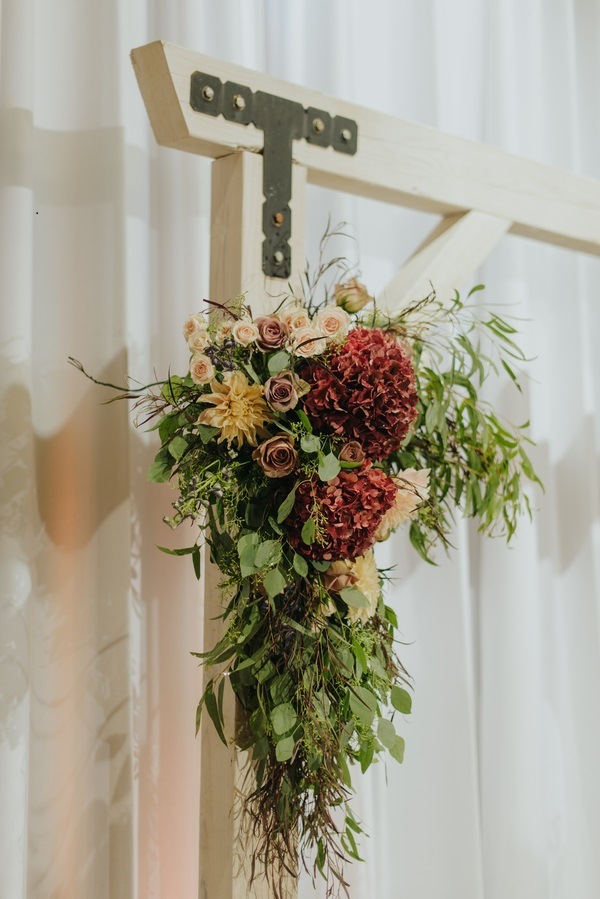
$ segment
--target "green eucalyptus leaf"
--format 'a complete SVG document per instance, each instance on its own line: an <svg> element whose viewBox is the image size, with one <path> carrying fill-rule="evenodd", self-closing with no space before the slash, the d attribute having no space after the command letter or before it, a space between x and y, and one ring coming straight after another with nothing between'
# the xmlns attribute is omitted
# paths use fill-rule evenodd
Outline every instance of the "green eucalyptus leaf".
<svg viewBox="0 0 600 899"><path fill-rule="evenodd" d="M274 707L271 712L270 717L274 732L278 735L282 735L288 733L295 726L297 719L296 711L291 703L284 703Z"/></svg>
<svg viewBox="0 0 600 899"><path fill-rule="evenodd" d="M220 432L220 428L215 427L202 424L198 424L195 426L203 444L207 444Z"/></svg>
<svg viewBox="0 0 600 899"><path fill-rule="evenodd" d="M172 413L162 418L158 425L158 429L161 443L166 444L178 428L179 424L178 420L180 415L177 413Z"/></svg>
<svg viewBox="0 0 600 899"><path fill-rule="evenodd" d="M403 738L399 736L397 736L394 744L387 749L392 757L401 764L404 760L405 742Z"/></svg>
<svg viewBox="0 0 600 899"><path fill-rule="evenodd" d="M257 569L262 570L278 563L281 557L282 546L280 540L266 540L259 544L256 552L254 564Z"/></svg>
<svg viewBox="0 0 600 899"><path fill-rule="evenodd" d="M281 593L284 589L286 585L286 579L278 568L272 568L265 576L263 583L269 597L272 598Z"/></svg>
<svg viewBox="0 0 600 899"><path fill-rule="evenodd" d="M371 725L374 719L377 709L377 699L371 691L361 686L355 686L350 689L349 701L351 710L361 723L367 726Z"/></svg>
<svg viewBox="0 0 600 899"><path fill-rule="evenodd" d="M406 690L396 685L393 685L391 691L391 702L394 708L403 714L410 714L412 709L412 697Z"/></svg>
<svg viewBox="0 0 600 899"><path fill-rule="evenodd" d="M361 746L358 756L362 773L364 774L370 766L374 757L374 745L372 740L364 742Z"/></svg>
<svg viewBox="0 0 600 899"><path fill-rule="evenodd" d="M188 447L187 441L182 436L176 436L169 442L168 449L173 458L178 461L185 453Z"/></svg>
<svg viewBox="0 0 600 899"><path fill-rule="evenodd" d="M268 362L268 368L271 375L275 375L288 368L290 363L290 355L285 351L281 350L269 357Z"/></svg>
<svg viewBox="0 0 600 899"><path fill-rule="evenodd" d="M368 663L366 654L363 648L354 640L352 642L352 649L354 656L361 668L363 673L368 673Z"/></svg>
<svg viewBox="0 0 600 899"><path fill-rule="evenodd" d="M219 714L216 698L213 691L213 685L211 680L205 691L204 697L205 706L212 720L218 735L222 742L227 746L227 742L224 733L221 720Z"/></svg>
<svg viewBox="0 0 600 899"><path fill-rule="evenodd" d="M251 379L257 384L261 384L261 380L251 364L248 362L242 364L250 376Z"/></svg>
<svg viewBox="0 0 600 899"><path fill-rule="evenodd" d="M260 540L260 535L254 531L244 535L238 540L237 549L240 562L241 572L242 577L248 577L256 572L255 560L258 547Z"/></svg>
<svg viewBox="0 0 600 899"><path fill-rule="evenodd" d="M349 607L358 608L370 608L370 602L362 592L356 586L351 586L342 589L339 594L344 601Z"/></svg>
<svg viewBox="0 0 600 899"><path fill-rule="evenodd" d="M277 514L277 522L280 524L288 517L294 507L296 495L296 489L297 485L295 485L279 507Z"/></svg>
<svg viewBox="0 0 600 899"><path fill-rule="evenodd" d="M268 758L270 748L269 739L265 736L261 736L254 741L252 748L253 752L252 756L255 761Z"/></svg>
<svg viewBox="0 0 600 899"><path fill-rule="evenodd" d="M341 469L340 462L334 454L331 452L325 455L320 454L318 468L318 475L321 481L327 482L334 479L339 473Z"/></svg>
<svg viewBox="0 0 600 899"><path fill-rule="evenodd" d="M201 561L200 548L196 545L192 554L192 559L194 567L195 575L199 581L201 577Z"/></svg>
<svg viewBox="0 0 600 899"><path fill-rule="evenodd" d="M268 521L271 527L278 535L283 536L284 532L279 524L273 516L269 516Z"/></svg>
<svg viewBox="0 0 600 899"><path fill-rule="evenodd" d="M281 762L288 761L292 757L294 749L294 740L292 736L286 737L278 741L276 745L276 755L277 761Z"/></svg>
<svg viewBox="0 0 600 899"><path fill-rule="evenodd" d="M378 718L377 734L378 738L384 747L391 750L395 743L397 738L397 735L393 723L389 720L385 718Z"/></svg>
<svg viewBox="0 0 600 899"><path fill-rule="evenodd" d="M295 571L302 577L306 577L308 574L308 564L305 558L297 553L294 553L293 562L293 566Z"/></svg>
<svg viewBox="0 0 600 899"><path fill-rule="evenodd" d="M171 472L174 462L173 458L166 448L162 448L156 456L154 461L149 468L146 476L148 481L156 483L161 483L168 482L171 476Z"/></svg>
<svg viewBox="0 0 600 899"><path fill-rule="evenodd" d="M199 547L196 545L188 547L179 549L172 549L165 547L161 546L157 546L157 549L166 554L177 556L182 556L186 555L193 554L197 551L199 551Z"/></svg>
<svg viewBox="0 0 600 899"><path fill-rule="evenodd" d="M315 538L316 524L314 519L308 518L304 523L301 532L301 538L304 543L308 545L312 544Z"/></svg>

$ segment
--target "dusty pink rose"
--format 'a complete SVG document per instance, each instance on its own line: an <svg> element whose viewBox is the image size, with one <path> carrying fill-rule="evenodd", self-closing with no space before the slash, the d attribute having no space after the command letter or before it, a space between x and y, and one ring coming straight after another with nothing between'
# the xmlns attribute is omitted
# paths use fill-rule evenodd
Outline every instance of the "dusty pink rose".
<svg viewBox="0 0 600 899"><path fill-rule="evenodd" d="M283 346L288 335L288 328L286 324L274 315L259 316L255 321L256 326L258 330L258 336L256 342L259 348L265 352L269 352L273 350L279 349Z"/></svg>
<svg viewBox="0 0 600 899"><path fill-rule="evenodd" d="M337 306L326 306L319 310L315 316L312 323L314 327L324 335L330 338L341 338L345 336L349 329L351 322L349 315L344 309Z"/></svg>
<svg viewBox="0 0 600 899"><path fill-rule="evenodd" d="M275 436L259 445L253 453L253 458L260 465L267 476L273 478L282 478L292 473L296 467L298 460L298 456L291 439L286 436Z"/></svg>
<svg viewBox="0 0 600 899"><path fill-rule="evenodd" d="M265 382L264 389L264 395L271 408L279 412L285 412L296 407L299 399L294 376L290 371L284 371L270 378Z"/></svg>
<svg viewBox="0 0 600 899"><path fill-rule="evenodd" d="M204 354L194 355L190 363L190 375L195 384L202 385L208 384L215 375L215 368L210 358Z"/></svg>
<svg viewBox="0 0 600 899"><path fill-rule="evenodd" d="M373 298L368 292L366 286L362 284L355 278L352 278L343 284L336 285L334 293L335 295L336 304L348 312L351 313L357 312L364 307L367 303L371 302Z"/></svg>
<svg viewBox="0 0 600 899"><path fill-rule="evenodd" d="M365 455L361 445L358 441L352 440L345 443L342 447L338 455L339 460L341 461L353 463L362 463L365 459Z"/></svg>
<svg viewBox="0 0 600 899"><path fill-rule="evenodd" d="M247 346L251 343L256 341L259 335L258 327L252 322L240 320L234 324L231 332L235 341L243 346Z"/></svg>

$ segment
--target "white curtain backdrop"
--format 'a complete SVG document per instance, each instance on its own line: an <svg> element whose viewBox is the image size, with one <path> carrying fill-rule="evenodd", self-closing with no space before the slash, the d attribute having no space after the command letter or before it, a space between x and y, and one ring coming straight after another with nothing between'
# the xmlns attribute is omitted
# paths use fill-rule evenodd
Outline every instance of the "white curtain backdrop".
<svg viewBox="0 0 600 899"><path fill-rule="evenodd" d="M0 0L0 63L2 180L0 264L0 455L0 896L11 899L192 899L197 895L198 753L193 720L201 680L190 651L200 647L200 594L190 564L155 551L171 537L162 521L172 493L144 481L156 441L132 427L125 406L99 404L106 396L66 364L72 354L101 378L122 381L127 371L142 380L186 364L180 324L208 293L209 161L155 146L129 60L129 50L159 37L372 107L600 178L600 5L598 0L98 0ZM373 834L363 845L366 864L351 868L351 899L590 899L600 895L600 522L600 354L600 265L597 259L507 237L480 272L490 302L506 303L522 321L524 345L533 357L525 395L518 403L501 384L495 400L513 419L530 419L546 494L534 496L537 513L508 551L501 542L484 542L465 524L457 526L456 550L435 569L420 563L401 533L385 552L398 565L391 597L401 622L404 661L415 680L414 714L406 724L406 761L378 767L358 785L357 807ZM328 217L352 223L365 280L377 292L436 221L428 216L311 188L308 241L312 258ZM323 895L304 877L300 897Z"/></svg>

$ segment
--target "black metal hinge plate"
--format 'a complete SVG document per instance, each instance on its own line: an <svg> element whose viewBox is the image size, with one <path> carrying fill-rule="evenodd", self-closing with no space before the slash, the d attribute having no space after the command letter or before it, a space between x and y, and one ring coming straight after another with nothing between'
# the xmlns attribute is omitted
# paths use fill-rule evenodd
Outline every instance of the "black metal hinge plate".
<svg viewBox="0 0 600 899"><path fill-rule="evenodd" d="M290 240L292 229L290 202L292 190L292 141L302 139L321 147L331 147L337 152L353 155L357 152L358 128L356 121L340 116L333 117L326 111L311 107L305 109L300 103L260 91L254 92L246 86L232 82L223 82L215 76L195 71L191 78L190 105L195 111L213 116L223 115L225 119L245 125L252 123L264 132L263 166L263 191L264 195L263 220L263 270L266 275L278 278L289 278L291 271L291 257Z"/></svg>

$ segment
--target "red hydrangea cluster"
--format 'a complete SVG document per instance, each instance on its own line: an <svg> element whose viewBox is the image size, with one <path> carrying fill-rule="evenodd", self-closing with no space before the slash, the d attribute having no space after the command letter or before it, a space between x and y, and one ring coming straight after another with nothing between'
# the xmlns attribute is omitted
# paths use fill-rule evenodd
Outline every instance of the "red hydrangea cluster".
<svg viewBox="0 0 600 899"><path fill-rule="evenodd" d="M310 384L311 389L304 400L304 409L317 431L358 440L369 459L382 460L400 447L417 413L417 395L413 368L407 354L392 336L379 329L357 328L351 331L347 340L331 360L326 368L313 361L304 366L300 376Z"/></svg>
<svg viewBox="0 0 600 899"><path fill-rule="evenodd" d="M328 482L322 482L315 477L300 484L297 490L294 509L288 520L289 539L293 547L307 557L318 560L351 560L363 554L373 545L375 533L385 513L393 506L397 491L396 485L384 472L365 463L360 469L342 470L337 477ZM315 501L326 520L326 531L309 547L302 540L301 533L303 525L311 515Z"/></svg>

